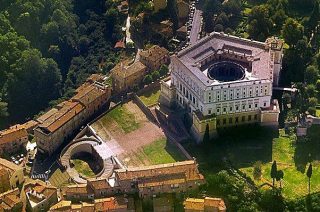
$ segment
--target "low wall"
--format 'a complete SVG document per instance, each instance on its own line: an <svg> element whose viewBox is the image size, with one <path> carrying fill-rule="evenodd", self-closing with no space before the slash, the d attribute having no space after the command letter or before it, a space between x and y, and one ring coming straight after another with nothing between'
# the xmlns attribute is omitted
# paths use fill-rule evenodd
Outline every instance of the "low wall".
<svg viewBox="0 0 320 212"><path fill-rule="evenodd" d="M169 142L173 143L185 156L188 160L194 160L194 159L184 148L180 143L175 140L175 138L168 133L165 133L167 138Z"/></svg>
<svg viewBox="0 0 320 212"><path fill-rule="evenodd" d="M133 94L133 99L132 99L137 106L142 110L149 120L156 124L158 126L160 126L160 124L156 118L154 116L150 110L141 100L136 94Z"/></svg>
<svg viewBox="0 0 320 212"><path fill-rule="evenodd" d="M144 93L155 89L158 88L160 89L160 81L155 81L157 82L154 82L146 86L142 89L136 92L137 95L139 96Z"/></svg>

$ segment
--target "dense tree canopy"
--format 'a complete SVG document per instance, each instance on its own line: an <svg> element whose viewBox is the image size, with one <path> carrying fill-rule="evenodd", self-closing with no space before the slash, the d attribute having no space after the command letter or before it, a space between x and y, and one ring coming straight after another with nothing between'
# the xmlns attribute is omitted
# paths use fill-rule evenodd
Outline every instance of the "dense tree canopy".
<svg viewBox="0 0 320 212"><path fill-rule="evenodd" d="M303 38L304 29L302 25L296 20L292 18L288 18L286 21L284 26L283 27L283 36L287 44L294 46L298 43L297 42Z"/></svg>
<svg viewBox="0 0 320 212"><path fill-rule="evenodd" d="M95 0L91 1L81 0L75 1L67 0L63 1L57 0L22 0L4 1L0 0L0 103L0 116L9 116L9 122L21 122L49 106L50 101L72 94L73 89L81 83L90 74L103 71L107 73L117 60L118 56L113 50L113 45L121 36L121 25L124 19L119 13L113 0Z"/></svg>
<svg viewBox="0 0 320 212"><path fill-rule="evenodd" d="M249 21L248 30L249 36L255 39L263 41L269 36L270 36L270 30L272 26L272 22L271 21L268 7L264 5L260 5L253 8L250 14L248 21Z"/></svg>

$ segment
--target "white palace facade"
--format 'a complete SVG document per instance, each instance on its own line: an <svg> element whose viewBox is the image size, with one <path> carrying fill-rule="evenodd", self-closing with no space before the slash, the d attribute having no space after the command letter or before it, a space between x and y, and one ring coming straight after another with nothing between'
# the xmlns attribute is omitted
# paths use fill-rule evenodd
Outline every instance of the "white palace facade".
<svg viewBox="0 0 320 212"><path fill-rule="evenodd" d="M283 41L274 37L267 39L265 43L241 38L221 33L214 32L201 40L172 56L170 65L171 77L161 82L161 91L160 104L170 107L177 106L187 109L193 120L192 131L197 141L201 141L207 127L209 128L210 135L215 135L218 128L223 128L242 124L255 123L259 123L262 125L278 125L279 108L277 100L272 100L272 87L278 85L282 61L283 45Z"/></svg>

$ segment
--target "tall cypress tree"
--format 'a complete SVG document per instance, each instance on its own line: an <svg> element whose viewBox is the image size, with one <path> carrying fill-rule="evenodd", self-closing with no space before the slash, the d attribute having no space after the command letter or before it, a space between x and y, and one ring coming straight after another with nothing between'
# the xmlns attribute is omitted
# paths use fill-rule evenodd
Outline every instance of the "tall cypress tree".
<svg viewBox="0 0 320 212"><path fill-rule="evenodd" d="M307 176L309 181L308 186L309 196L310 194L310 189L311 191L310 187L311 189L310 183L312 175L312 165L310 162L308 169L306 173Z"/></svg>
<svg viewBox="0 0 320 212"><path fill-rule="evenodd" d="M273 180L273 189L275 185L275 180L277 177L277 173L278 173L277 169L277 165L276 161L273 161L272 168L271 166L271 171L270 175Z"/></svg>

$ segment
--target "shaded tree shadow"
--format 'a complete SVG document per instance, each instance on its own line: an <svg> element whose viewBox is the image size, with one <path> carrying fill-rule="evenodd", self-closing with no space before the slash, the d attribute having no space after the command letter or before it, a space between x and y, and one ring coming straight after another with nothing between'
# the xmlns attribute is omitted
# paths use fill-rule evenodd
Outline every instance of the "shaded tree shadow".
<svg viewBox="0 0 320 212"><path fill-rule="evenodd" d="M176 145L168 141L167 142L165 149L170 156L176 161L183 161L188 159L186 157L183 153Z"/></svg>
<svg viewBox="0 0 320 212"><path fill-rule="evenodd" d="M294 159L295 165L298 171L304 173L306 168L307 164L315 160L320 160L320 155L319 151L320 147L320 140L319 138L320 126L313 125L313 126L308 129L307 136L306 138L299 138L297 142L294 155Z"/></svg>
<svg viewBox="0 0 320 212"><path fill-rule="evenodd" d="M272 139L278 136L278 131L267 127L262 127L258 125L248 125L244 126L240 126L233 128L224 129L219 131L219 137L210 140L209 142L198 145L188 142L190 143L183 144L186 149L190 154L192 156L196 157L199 163L206 167L202 168L205 169L214 170L218 171L224 168L223 165L223 160L228 159L238 168L243 168L251 166L257 161L260 161L264 163L272 161Z"/></svg>

